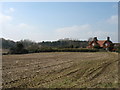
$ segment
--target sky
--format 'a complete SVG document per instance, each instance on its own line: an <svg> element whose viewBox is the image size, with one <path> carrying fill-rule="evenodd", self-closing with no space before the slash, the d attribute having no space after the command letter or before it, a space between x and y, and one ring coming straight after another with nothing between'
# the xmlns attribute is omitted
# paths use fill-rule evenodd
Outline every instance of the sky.
<svg viewBox="0 0 120 90"><path fill-rule="evenodd" d="M8 39L14 40L16 41L24 39L28 39L39 42L42 41L53 41L65 38L68 38L82 40L87 40L91 37L98 37L99 40L105 40L109 36L113 42L118 42L118 11L117 2L1 2L0 5L0 30L1 28L0 37L2 37Z"/></svg>

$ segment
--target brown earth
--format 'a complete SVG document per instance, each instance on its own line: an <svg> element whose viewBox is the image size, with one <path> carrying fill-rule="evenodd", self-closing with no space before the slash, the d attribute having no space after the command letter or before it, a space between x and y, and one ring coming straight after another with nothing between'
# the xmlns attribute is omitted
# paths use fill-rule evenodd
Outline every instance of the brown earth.
<svg viewBox="0 0 120 90"><path fill-rule="evenodd" d="M3 80L3 88L9 88L13 87L24 88L86 88L84 87L93 88L106 88L110 87L113 88L117 88L118 86L118 54L114 52L100 52L90 53L72 52L53 52L49 53L37 53L33 54L15 55L3 55L2 66L3 72L2 76Z"/></svg>

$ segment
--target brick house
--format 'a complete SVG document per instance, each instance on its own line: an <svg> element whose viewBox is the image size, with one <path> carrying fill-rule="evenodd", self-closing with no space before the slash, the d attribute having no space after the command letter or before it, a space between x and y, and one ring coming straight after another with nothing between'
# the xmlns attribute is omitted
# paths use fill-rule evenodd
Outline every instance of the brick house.
<svg viewBox="0 0 120 90"><path fill-rule="evenodd" d="M110 37L107 37L107 40L98 40L97 37L93 37L95 38L93 40L89 42L89 46L86 48L93 48L97 46L100 48L102 48L106 50L112 51L114 47L114 43L113 45L112 41L110 41Z"/></svg>

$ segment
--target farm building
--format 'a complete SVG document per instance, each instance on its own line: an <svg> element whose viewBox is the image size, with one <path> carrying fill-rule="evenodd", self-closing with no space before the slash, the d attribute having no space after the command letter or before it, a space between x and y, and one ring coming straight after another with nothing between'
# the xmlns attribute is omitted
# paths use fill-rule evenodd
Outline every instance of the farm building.
<svg viewBox="0 0 120 90"><path fill-rule="evenodd" d="M89 46L86 48L102 48L106 50L112 51L114 47L114 43L113 45L112 41L110 41L110 37L107 37L107 40L98 40L97 37L93 37L95 38L93 40L89 42Z"/></svg>

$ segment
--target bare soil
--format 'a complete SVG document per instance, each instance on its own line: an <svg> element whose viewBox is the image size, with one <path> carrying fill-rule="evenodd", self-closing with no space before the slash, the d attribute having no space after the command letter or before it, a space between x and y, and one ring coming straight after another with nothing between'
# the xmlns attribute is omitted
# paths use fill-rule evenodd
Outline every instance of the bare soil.
<svg viewBox="0 0 120 90"><path fill-rule="evenodd" d="M2 63L2 67L3 71L2 72L3 83L3 88L11 88L15 87L20 88L87 88L117 88L118 86L118 54L114 52L97 52L93 53L71 52L53 52L49 53L36 53L32 54L14 55L3 55Z"/></svg>

